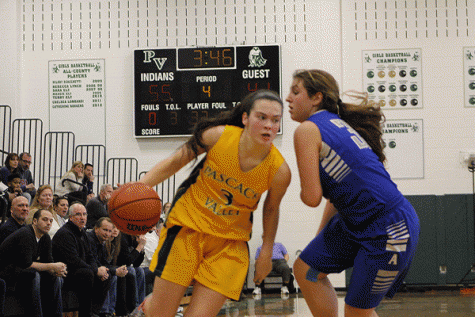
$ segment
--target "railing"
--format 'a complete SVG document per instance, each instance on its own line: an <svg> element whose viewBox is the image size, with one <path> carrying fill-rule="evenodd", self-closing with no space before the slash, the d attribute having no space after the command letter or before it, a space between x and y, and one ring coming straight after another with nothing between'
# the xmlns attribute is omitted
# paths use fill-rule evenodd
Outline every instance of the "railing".
<svg viewBox="0 0 475 317"><path fill-rule="evenodd" d="M106 183L110 184L114 187L118 184L123 184L129 182L138 180L138 163L137 159L133 158L111 158L107 160Z"/></svg>
<svg viewBox="0 0 475 317"><path fill-rule="evenodd" d="M162 201L162 204L164 204L172 201L176 191L176 177L174 174L173 176L169 178L163 182L155 186L155 190L159 196ZM144 171L139 174L139 179L140 179L148 172Z"/></svg>
<svg viewBox="0 0 475 317"><path fill-rule="evenodd" d="M6 157L12 151L19 155L23 152L28 152L32 157L32 165L30 166L37 188L45 184L50 184L55 191L58 180L71 168L74 161L80 161L92 164L94 168L94 187L96 195L99 195L100 186L107 183L113 186L140 179L146 172L138 173L138 162L136 158L107 158L105 145L96 144L75 146L75 134L70 131L54 131L43 134L43 123L41 119L32 118L28 119L15 119L12 126L11 109L8 105L0 105L0 134L2 135L0 147L1 167ZM154 187L164 203L172 201L176 191L176 185L175 175ZM0 217L6 214L6 210L0 206Z"/></svg>
<svg viewBox="0 0 475 317"><path fill-rule="evenodd" d="M16 153L19 155L24 152L28 152L32 157L32 163L30 166L30 171L32 172L34 181L40 180L41 160L33 159L41 157L41 148L43 132L43 123L41 119L32 119L15 119L13 122L12 132L11 152Z"/></svg>
<svg viewBox="0 0 475 317"><path fill-rule="evenodd" d="M11 108L7 105L0 105L0 116L3 120L0 119L0 124L3 124L0 127L1 138L0 151L1 162L0 163L3 166L6 157L10 151L10 147L11 125Z"/></svg>
<svg viewBox="0 0 475 317"><path fill-rule="evenodd" d="M73 132L49 132L45 134L44 146L43 147L42 168L40 172L40 181L37 187L38 187L44 184L50 184L55 191L57 181L71 168L74 159L75 137Z"/></svg>
<svg viewBox="0 0 475 317"><path fill-rule="evenodd" d="M99 196L100 186L105 183L106 175L106 149L104 145L77 145L75 153L75 161L82 161L84 164L89 163L93 165L93 174L95 178L94 183L94 193Z"/></svg>

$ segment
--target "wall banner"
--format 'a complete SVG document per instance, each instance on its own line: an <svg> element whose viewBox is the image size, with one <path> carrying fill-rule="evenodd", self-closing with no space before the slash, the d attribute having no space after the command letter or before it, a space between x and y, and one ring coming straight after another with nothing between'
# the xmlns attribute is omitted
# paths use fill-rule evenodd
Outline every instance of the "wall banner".
<svg viewBox="0 0 475 317"><path fill-rule="evenodd" d="M465 107L475 107L475 47L464 47L464 90L465 94L464 103Z"/></svg>
<svg viewBox="0 0 475 317"><path fill-rule="evenodd" d="M421 49L395 49L393 50L368 50L362 51L363 75L363 91L368 92L370 100L380 103L383 109L418 109L422 108L422 72Z"/></svg>
<svg viewBox="0 0 475 317"><path fill-rule="evenodd" d="M49 61L49 124L50 131L72 131L75 135L76 145L83 144L100 144L105 145L105 59L89 59L87 60Z"/></svg>
<svg viewBox="0 0 475 317"><path fill-rule="evenodd" d="M424 165L423 142L423 119L413 119L411 120L386 120L383 125L383 134L382 138L385 146L384 151L386 158L386 168L392 179L424 178Z"/></svg>

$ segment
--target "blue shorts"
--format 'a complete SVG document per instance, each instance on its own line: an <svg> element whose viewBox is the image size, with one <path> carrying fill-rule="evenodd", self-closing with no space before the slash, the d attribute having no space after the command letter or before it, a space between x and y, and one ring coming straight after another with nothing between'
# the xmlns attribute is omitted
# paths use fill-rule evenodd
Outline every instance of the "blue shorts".
<svg viewBox="0 0 475 317"><path fill-rule="evenodd" d="M367 309L376 307L385 296L390 298L394 296L406 276L415 251L419 235L419 222L414 210L411 205L407 203L384 217L384 226L386 234L364 239L356 239L348 229L339 214L333 217L327 225L317 237L313 239L300 255L301 259L312 268L323 273L339 273L353 266L353 271L345 300L346 304L356 308Z"/></svg>

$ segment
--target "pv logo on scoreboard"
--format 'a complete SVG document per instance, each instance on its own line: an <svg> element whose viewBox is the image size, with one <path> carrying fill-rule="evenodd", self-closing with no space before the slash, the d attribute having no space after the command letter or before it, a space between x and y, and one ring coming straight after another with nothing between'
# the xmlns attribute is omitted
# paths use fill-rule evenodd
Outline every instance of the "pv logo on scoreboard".
<svg viewBox="0 0 475 317"><path fill-rule="evenodd" d="M158 58L152 58L155 56L155 52L153 51L144 51L145 58L143 62L145 63L149 63L153 60L158 69L158 70L162 70L163 66L164 66L167 59L166 57Z"/></svg>

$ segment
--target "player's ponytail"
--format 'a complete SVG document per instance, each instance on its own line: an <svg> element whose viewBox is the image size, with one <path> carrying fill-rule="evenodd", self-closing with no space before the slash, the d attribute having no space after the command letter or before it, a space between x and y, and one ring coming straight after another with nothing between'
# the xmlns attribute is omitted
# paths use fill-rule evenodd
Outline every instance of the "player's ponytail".
<svg viewBox="0 0 475 317"><path fill-rule="evenodd" d="M221 125L231 125L243 128L244 126L242 120L243 113L248 113L249 115L254 106L256 100L264 99L279 102L283 106L282 100L276 92L269 90L258 90L247 95L243 100L230 110L222 112L215 117L211 118L203 118L195 125L193 130L192 135L186 144L195 154L197 156L199 147L206 148L202 141L202 135L205 130L209 128Z"/></svg>

